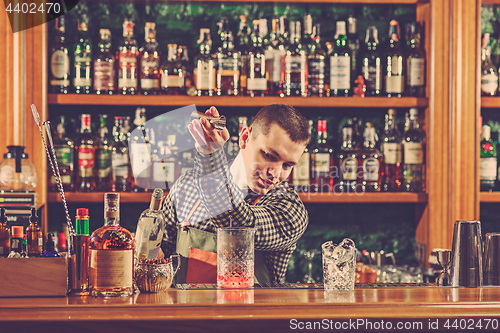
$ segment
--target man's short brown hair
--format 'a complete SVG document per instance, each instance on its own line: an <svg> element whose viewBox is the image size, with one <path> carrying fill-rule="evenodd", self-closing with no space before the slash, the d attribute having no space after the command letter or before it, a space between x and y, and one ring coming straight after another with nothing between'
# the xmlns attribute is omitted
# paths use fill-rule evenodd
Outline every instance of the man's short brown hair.
<svg viewBox="0 0 500 333"><path fill-rule="evenodd" d="M275 123L287 132L292 142L309 144L310 136L307 119L297 110L293 107L285 104L273 104L264 107L258 112L248 127L253 127L253 134L256 136L261 133L265 135L268 135L271 124Z"/></svg>

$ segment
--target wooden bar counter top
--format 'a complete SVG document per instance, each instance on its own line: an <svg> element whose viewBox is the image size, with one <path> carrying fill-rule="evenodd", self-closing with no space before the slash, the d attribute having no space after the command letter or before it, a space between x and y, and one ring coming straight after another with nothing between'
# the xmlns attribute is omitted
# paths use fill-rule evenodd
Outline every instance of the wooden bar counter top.
<svg viewBox="0 0 500 333"><path fill-rule="evenodd" d="M453 327L471 331L500 331L500 287L460 288L426 286L415 287L356 288L351 292L325 292L321 289L279 289L265 288L229 290L205 289L170 289L166 292L153 294L139 293L123 298L102 298L69 294L65 297L0 298L0 332L75 332L143 332L147 331L177 332L286 332L302 330L311 331L392 331L455 331Z"/></svg>

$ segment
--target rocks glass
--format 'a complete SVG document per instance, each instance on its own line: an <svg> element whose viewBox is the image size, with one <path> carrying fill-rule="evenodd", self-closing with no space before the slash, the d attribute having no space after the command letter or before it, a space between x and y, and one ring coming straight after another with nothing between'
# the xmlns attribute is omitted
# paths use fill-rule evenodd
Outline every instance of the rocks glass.
<svg viewBox="0 0 500 333"><path fill-rule="evenodd" d="M351 291L354 289L356 264L356 252L355 243L346 237L338 246L331 241L325 242L322 246L323 267L324 287L325 291Z"/></svg>

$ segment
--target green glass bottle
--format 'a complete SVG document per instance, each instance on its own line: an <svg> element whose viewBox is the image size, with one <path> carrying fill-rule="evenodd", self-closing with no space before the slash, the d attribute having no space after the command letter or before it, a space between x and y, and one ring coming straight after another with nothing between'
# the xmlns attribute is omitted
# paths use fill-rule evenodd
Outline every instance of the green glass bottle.
<svg viewBox="0 0 500 333"><path fill-rule="evenodd" d="M491 130L489 126L485 125L482 128L482 136L480 145L480 191L492 191L494 187L497 174L497 153L496 148L494 144L491 139Z"/></svg>

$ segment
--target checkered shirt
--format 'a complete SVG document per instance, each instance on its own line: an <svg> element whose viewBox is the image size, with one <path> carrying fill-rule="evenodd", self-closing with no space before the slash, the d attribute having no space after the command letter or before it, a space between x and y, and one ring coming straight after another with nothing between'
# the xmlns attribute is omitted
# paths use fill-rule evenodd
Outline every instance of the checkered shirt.
<svg viewBox="0 0 500 333"><path fill-rule="evenodd" d="M255 238L255 250L262 251L272 281L283 282L290 257L296 247L296 243L305 231L308 223L308 215L304 205L295 191L285 183L281 183L276 186L254 204L259 195L247 195L233 182L224 151L220 149L210 155L196 154L194 168L182 174L167 196L163 204L162 209L166 217L166 232L163 239L162 248L166 256L173 254L176 248L177 230L177 224L185 220L199 198L200 203L189 220L190 225L195 228L215 233L218 227L229 227L232 220L232 227L251 227L256 229Z"/></svg>

